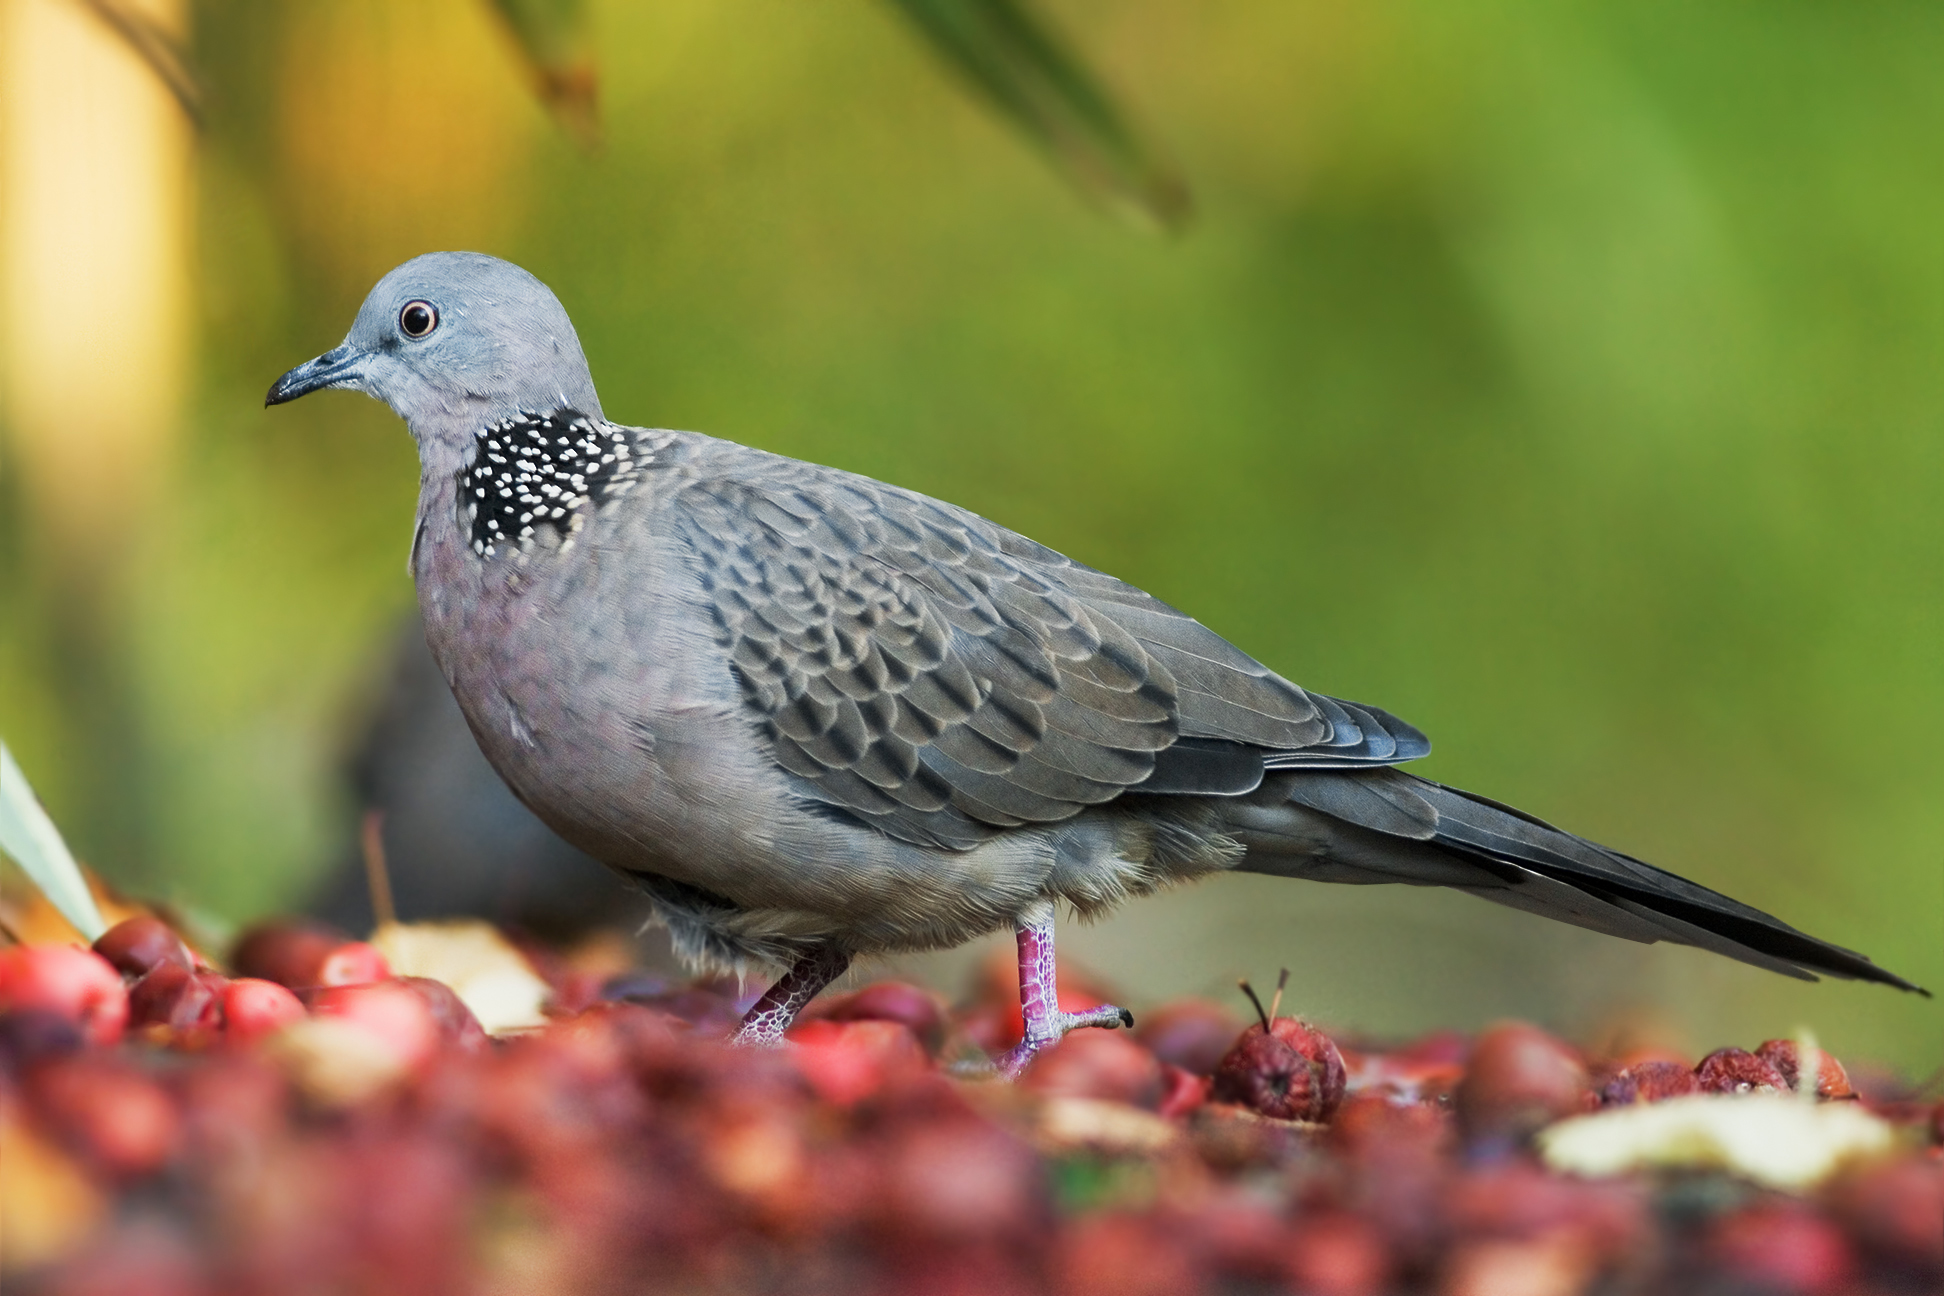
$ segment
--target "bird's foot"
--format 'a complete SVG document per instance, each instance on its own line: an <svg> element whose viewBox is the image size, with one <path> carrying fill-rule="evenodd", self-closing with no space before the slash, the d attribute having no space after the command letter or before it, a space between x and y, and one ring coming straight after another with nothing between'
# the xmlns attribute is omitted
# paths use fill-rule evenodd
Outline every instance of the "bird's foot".
<svg viewBox="0 0 1944 1296"><path fill-rule="evenodd" d="M1127 1010L1108 1004L1071 1013L1058 1007L1054 945L1054 910L1051 902L1042 900L1029 908L1016 922L1023 1035L1020 1043L996 1060L997 1069L1009 1080L1018 1078L1040 1051L1057 1043L1069 1031L1086 1026L1133 1028L1133 1017Z"/></svg>
<svg viewBox="0 0 1944 1296"><path fill-rule="evenodd" d="M1078 1012L1057 1012L1044 1024L1044 1032L1029 1034L996 1061L997 1070L1009 1080L1016 1080L1041 1051L1057 1043L1069 1031L1084 1027L1118 1028L1133 1029L1134 1021L1131 1011L1112 1005L1103 1005Z"/></svg>
<svg viewBox="0 0 1944 1296"><path fill-rule="evenodd" d="M786 1033L804 1007L822 990L846 971L850 961L849 953L827 947L820 947L800 956L790 970L760 997L745 1016L731 1043L737 1046L777 1047L783 1044Z"/></svg>

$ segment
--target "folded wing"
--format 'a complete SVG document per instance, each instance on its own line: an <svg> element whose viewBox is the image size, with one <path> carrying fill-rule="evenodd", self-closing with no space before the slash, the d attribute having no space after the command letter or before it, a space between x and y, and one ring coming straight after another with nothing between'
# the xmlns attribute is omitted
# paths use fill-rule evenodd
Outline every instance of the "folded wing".
<svg viewBox="0 0 1944 1296"><path fill-rule="evenodd" d="M699 474L679 495L675 509L715 607L718 634L751 705L769 730L778 764L804 781L807 794L909 841L963 850L1008 826L1059 821L1126 793L1236 795L1254 790L1268 769L1381 765L1422 755L1429 747L1419 732L1380 711L1312 694L1277 675L1192 619L1130 586L947 504L850 475L743 452L732 475Z"/></svg>

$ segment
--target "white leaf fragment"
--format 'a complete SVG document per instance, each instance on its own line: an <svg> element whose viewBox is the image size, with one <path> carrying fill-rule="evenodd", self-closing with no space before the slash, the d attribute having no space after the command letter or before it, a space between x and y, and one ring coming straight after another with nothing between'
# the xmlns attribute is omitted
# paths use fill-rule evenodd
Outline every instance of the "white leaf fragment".
<svg viewBox="0 0 1944 1296"><path fill-rule="evenodd" d="M1117 1155L1156 1155L1181 1142L1181 1131L1173 1123L1153 1113L1118 1102L1070 1096L1049 1097L1040 1108L1034 1132L1040 1145L1053 1152L1064 1152L1082 1148Z"/></svg>
<svg viewBox="0 0 1944 1296"><path fill-rule="evenodd" d="M1813 1186L1851 1160L1882 1155L1896 1144L1894 1127L1854 1102L1809 1103L1793 1095L1759 1093L1746 1095L1695 1095L1604 1111L1558 1122L1538 1134L1539 1149L1551 1169L1588 1177L1604 1177L1649 1168L1722 1169L1772 1189L1799 1190Z"/></svg>
<svg viewBox="0 0 1944 1296"><path fill-rule="evenodd" d="M373 934L370 942L380 950L395 975L427 977L447 984L476 1016L487 1033L494 1035L542 1026L546 1019L541 1011L551 991L519 951L488 923L472 920L384 925Z"/></svg>
<svg viewBox="0 0 1944 1296"><path fill-rule="evenodd" d="M397 1050L360 1025L330 1017L309 1017L292 1023L270 1037L266 1051L289 1066L300 1090L313 1102L326 1107L353 1107L406 1076L411 1068Z"/></svg>

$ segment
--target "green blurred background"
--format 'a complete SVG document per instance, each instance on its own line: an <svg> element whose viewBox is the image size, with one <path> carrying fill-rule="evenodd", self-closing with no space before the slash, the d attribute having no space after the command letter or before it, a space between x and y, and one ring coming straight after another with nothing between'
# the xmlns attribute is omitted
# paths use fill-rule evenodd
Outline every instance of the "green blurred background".
<svg viewBox="0 0 1944 1296"><path fill-rule="evenodd" d="M91 495L52 450L138 369L104 347L48 402L19 396L58 329L15 282L0 481L0 729L82 855L123 885L235 921L294 902L357 828L338 770L412 593L403 565L417 476L410 439L382 406L346 394L263 412L271 379L338 341L369 284L410 254L460 246L516 259L550 284L572 312L611 417L703 431L937 493L1155 592L1305 685L1395 710L1438 744L1423 773L1503 799L1743 899L1944 989L1944 674L1938 665L1944 417L1944 11L1918 4L1063 0L1051 14L1195 193L1194 218L1158 235L1090 200L948 66L892 4L862 0L591 0L564 60L599 68L599 138L557 83L551 115L504 21L479 0L199 1L171 14L201 89L202 129L182 146L179 393L139 452L140 481ZM1338 1027L1389 1034L1524 1014L1583 1038L1623 1028L1707 1048L1812 1027L1830 1048L1925 1074L1944 1061L1938 1006L1876 987L1799 984L1687 949L1636 947L1443 893L1228 879L1134 905L1065 948L1142 1003L1293 968L1298 1009ZM81 283L94 258L25 241L14 167L9 274ZM115 285L57 294L61 310L118 311Z"/></svg>

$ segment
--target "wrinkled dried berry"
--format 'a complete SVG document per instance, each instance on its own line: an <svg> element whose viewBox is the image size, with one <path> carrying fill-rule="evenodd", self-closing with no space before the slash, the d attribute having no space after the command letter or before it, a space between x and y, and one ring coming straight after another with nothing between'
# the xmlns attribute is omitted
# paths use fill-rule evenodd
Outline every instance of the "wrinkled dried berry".
<svg viewBox="0 0 1944 1296"><path fill-rule="evenodd" d="M1788 1090L1790 1086L1780 1072L1768 1061L1740 1048L1729 1047L1716 1050L1705 1057L1695 1068L1696 1085L1701 1092L1724 1094L1744 1094L1754 1092L1775 1092Z"/></svg>
<svg viewBox="0 0 1944 1296"><path fill-rule="evenodd" d="M1793 1040L1771 1039L1759 1046L1755 1055L1774 1067L1788 1088L1795 1090L1801 1086L1798 1046ZM1818 1050L1816 1093L1822 1099L1841 1099L1855 1096L1847 1074L1839 1061L1830 1053Z"/></svg>
<svg viewBox="0 0 1944 1296"><path fill-rule="evenodd" d="M1219 1064L1213 1078L1211 1096L1218 1101L1239 1103L1269 1117L1325 1123L1342 1101L1347 1079L1342 1056L1328 1036L1295 1018L1276 1018L1266 1033L1259 1022L1245 1029Z"/></svg>
<svg viewBox="0 0 1944 1296"><path fill-rule="evenodd" d="M1657 1060L1638 1063L1619 1072L1602 1087L1600 1098L1603 1105L1624 1105L1637 1102L1651 1103L1698 1092L1699 1088L1693 1069L1678 1062Z"/></svg>

